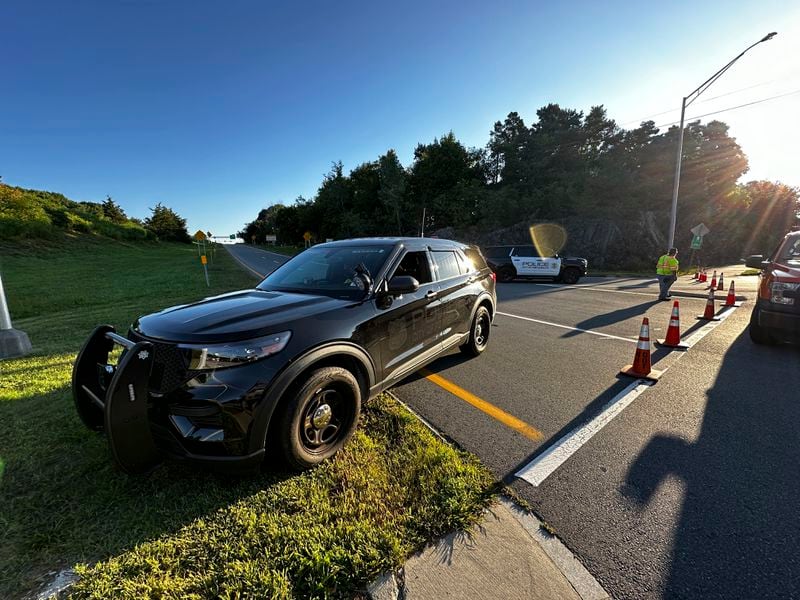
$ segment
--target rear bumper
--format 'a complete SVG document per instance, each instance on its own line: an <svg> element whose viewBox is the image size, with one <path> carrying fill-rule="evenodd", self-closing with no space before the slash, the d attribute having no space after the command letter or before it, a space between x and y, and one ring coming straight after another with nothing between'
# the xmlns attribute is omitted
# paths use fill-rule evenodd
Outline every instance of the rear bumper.
<svg viewBox="0 0 800 600"><path fill-rule="evenodd" d="M768 304L762 304L760 301L757 313L758 325L762 327L773 331L780 335L787 335L795 338L800 337L800 313L786 312L770 309Z"/></svg>

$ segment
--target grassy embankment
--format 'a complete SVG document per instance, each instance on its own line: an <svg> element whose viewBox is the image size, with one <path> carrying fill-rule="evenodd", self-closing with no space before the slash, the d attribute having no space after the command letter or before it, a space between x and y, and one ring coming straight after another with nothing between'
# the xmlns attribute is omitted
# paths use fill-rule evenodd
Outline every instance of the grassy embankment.
<svg viewBox="0 0 800 600"><path fill-rule="evenodd" d="M432 538L472 523L494 489L490 474L472 457L442 444L408 413L385 396L368 404L358 433L340 455L314 471L299 475L268 473L232 479L169 463L147 477L130 477L114 472L104 438L83 428L73 408L69 387L71 364L83 340L97 323L109 322L123 330L136 315L208 295L252 285L253 280L222 250L209 266L212 288L207 289L195 250L190 246L113 242L81 237L71 240L0 245L0 263L15 325L29 334L34 346L34 356L0 362L0 559L0 598L15 597L37 587L50 571L80 563L81 580L70 592L76 597L305 597L348 596Z"/></svg>

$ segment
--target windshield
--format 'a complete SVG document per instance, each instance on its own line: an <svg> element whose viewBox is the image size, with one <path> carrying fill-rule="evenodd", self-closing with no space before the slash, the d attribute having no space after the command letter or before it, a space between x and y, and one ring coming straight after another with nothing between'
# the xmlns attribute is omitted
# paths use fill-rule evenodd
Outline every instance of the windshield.
<svg viewBox="0 0 800 600"><path fill-rule="evenodd" d="M778 254L778 260L781 262L788 263L794 266L795 265L800 264L800 236L793 236L788 238Z"/></svg>
<svg viewBox="0 0 800 600"><path fill-rule="evenodd" d="M353 246L322 248L310 248L287 262L265 278L257 287L262 290L320 294L339 298L356 299L362 297L366 290L363 277L357 275L358 270L365 271L373 280L391 252L392 246L372 246ZM364 265L361 270L358 265Z"/></svg>

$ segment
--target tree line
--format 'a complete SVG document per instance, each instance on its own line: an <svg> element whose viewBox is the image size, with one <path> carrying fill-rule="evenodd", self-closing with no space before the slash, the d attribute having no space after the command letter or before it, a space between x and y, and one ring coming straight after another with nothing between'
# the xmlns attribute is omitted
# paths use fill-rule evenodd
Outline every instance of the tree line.
<svg viewBox="0 0 800 600"><path fill-rule="evenodd" d="M468 148L451 132L415 148L411 165L402 165L394 149L345 173L342 162L333 163L313 198L298 197L292 205L275 204L263 209L239 234L248 241L273 233L281 244L299 244L307 230L316 241L378 235L419 235L422 229L473 243L530 243L529 226L547 221L562 225L568 234L566 251L582 254L599 266L647 266L666 246L678 133L676 125L663 130L649 120L630 130L619 126L600 105L585 112L549 104L536 111L536 119L528 125L516 111L494 124L484 148ZM711 229L698 260L711 261L735 260L748 253L767 252L798 219L798 189L777 182L759 181L737 183L748 170L748 159L725 123L715 120L707 123L691 122L685 129L676 243L687 257L692 227L702 222Z"/></svg>
<svg viewBox="0 0 800 600"><path fill-rule="evenodd" d="M143 220L129 217L118 203L109 196L102 203L73 201L58 193L20 188L0 183L0 237L5 239L18 237L53 238L61 232L96 234L116 239L177 241L187 243L191 241L186 226L186 220L173 210L159 203L151 209L151 215Z"/></svg>

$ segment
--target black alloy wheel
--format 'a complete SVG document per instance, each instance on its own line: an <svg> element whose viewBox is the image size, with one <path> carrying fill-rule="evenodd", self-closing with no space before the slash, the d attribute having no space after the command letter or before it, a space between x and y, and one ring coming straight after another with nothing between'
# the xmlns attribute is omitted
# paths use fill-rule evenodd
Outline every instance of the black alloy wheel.
<svg viewBox="0 0 800 600"><path fill-rule="evenodd" d="M560 277L560 279L563 283L571 285L577 283L580 277L580 273L578 269L570 267L564 270Z"/></svg>
<svg viewBox="0 0 800 600"><path fill-rule="evenodd" d="M278 438L280 454L287 466L295 470L302 470L315 466L338 452L352 434L357 424L361 405L361 393L359 384L351 372L341 367L325 367L312 372L286 405L282 414L278 416Z"/></svg>
<svg viewBox="0 0 800 600"><path fill-rule="evenodd" d="M509 266L505 266L497 271L497 278L499 282L511 282L516 276L516 272L514 268Z"/></svg>
<svg viewBox="0 0 800 600"><path fill-rule="evenodd" d="M472 322L469 340L459 348L464 353L471 356L477 356L483 352L487 347L491 331L491 316L489 311L486 306L480 306L478 309Z"/></svg>

